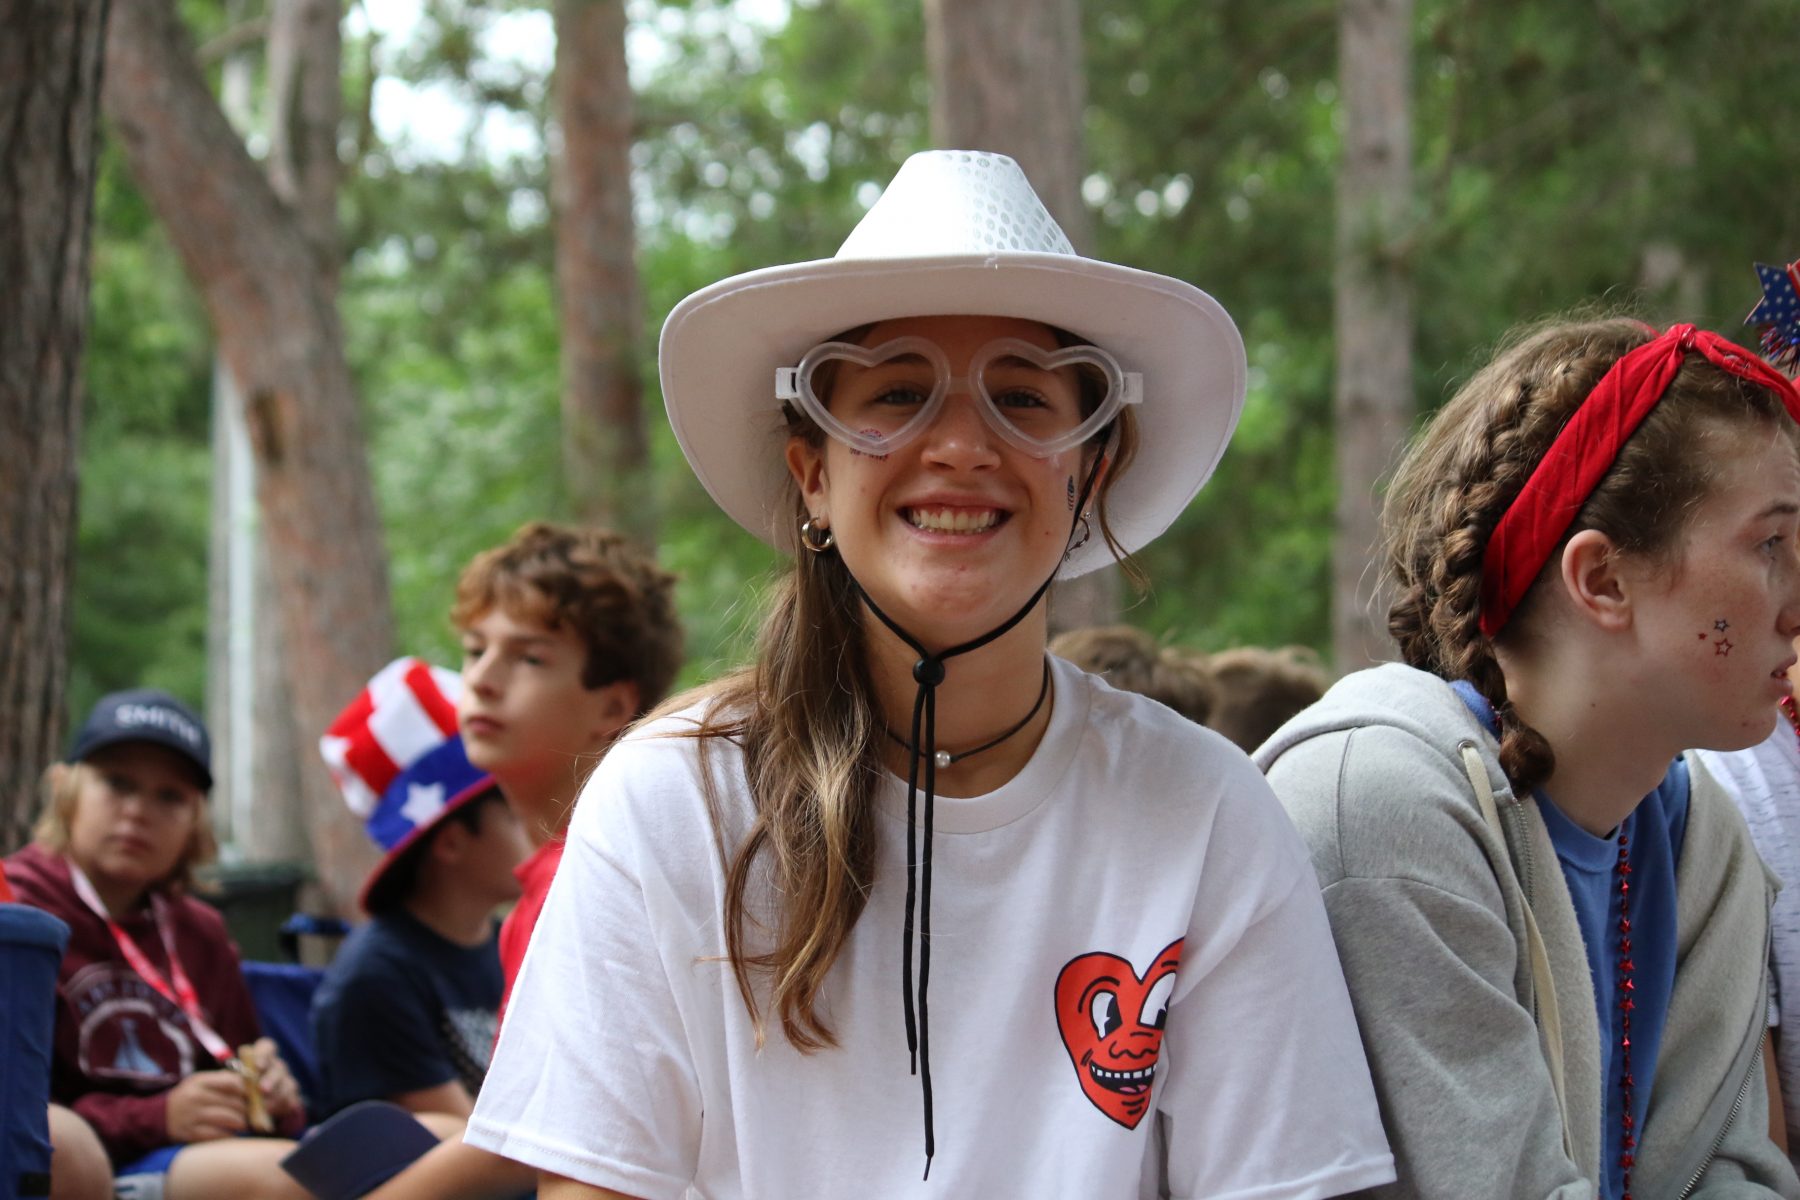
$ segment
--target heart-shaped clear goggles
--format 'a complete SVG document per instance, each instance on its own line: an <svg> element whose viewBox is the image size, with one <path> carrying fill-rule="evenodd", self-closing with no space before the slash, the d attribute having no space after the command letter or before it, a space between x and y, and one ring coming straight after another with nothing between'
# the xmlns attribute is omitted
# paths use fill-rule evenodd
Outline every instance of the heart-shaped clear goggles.
<svg viewBox="0 0 1800 1200"><path fill-rule="evenodd" d="M953 391L969 393L987 427L1014 447L1034 457L1045 457L1082 444L1107 427L1124 405L1141 402L1141 375L1123 371L1115 357L1091 344L1048 350L1016 338L997 339L979 348L970 360L966 377L953 376L946 354L933 341L909 335L869 348L836 341L819 344L795 366L776 369L776 399L797 403L826 433L853 449L877 456L895 452L933 424Z"/></svg>

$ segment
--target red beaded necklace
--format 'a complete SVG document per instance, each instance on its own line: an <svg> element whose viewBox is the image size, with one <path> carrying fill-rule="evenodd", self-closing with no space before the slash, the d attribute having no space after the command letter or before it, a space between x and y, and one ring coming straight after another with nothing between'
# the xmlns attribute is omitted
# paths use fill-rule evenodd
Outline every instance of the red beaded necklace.
<svg viewBox="0 0 1800 1200"><path fill-rule="evenodd" d="M1631 1200L1630 1175L1635 1162L1636 1139L1633 1106L1635 1084L1631 1062L1631 1015L1635 1008L1633 975L1634 968L1629 911L1632 867L1629 862L1627 836L1622 830L1616 839L1619 851L1615 872L1618 885L1620 911L1617 927L1619 936L1617 965L1620 1019L1621 1086L1623 1106L1620 1166L1622 1170L1622 1200ZM1800 739L1800 707L1792 695L1780 699L1779 708Z"/></svg>
<svg viewBox="0 0 1800 1200"><path fill-rule="evenodd" d="M1631 1200L1630 1177L1635 1161L1636 1136L1633 1109L1635 1083L1631 1063L1631 1013L1635 1010L1630 910L1629 905L1632 869L1628 856L1628 838L1621 828L1617 841L1619 851L1615 872L1618 885L1620 909L1617 927L1619 934L1617 965L1620 1019L1620 1036L1622 1111L1622 1132L1620 1165L1622 1169L1622 1200Z"/></svg>
<svg viewBox="0 0 1800 1200"><path fill-rule="evenodd" d="M1631 1013L1635 1010L1631 929L1629 907L1631 866L1629 862L1627 835L1621 831L1617 839L1619 851L1615 873L1618 883L1620 913L1617 925L1619 937L1617 962L1620 1020L1621 1086L1623 1104L1621 1153L1622 1183L1622 1200L1631 1200L1630 1174L1635 1162L1636 1139L1633 1106L1635 1084L1631 1063ZM1800 739L1800 707L1792 695L1780 699L1779 708Z"/></svg>

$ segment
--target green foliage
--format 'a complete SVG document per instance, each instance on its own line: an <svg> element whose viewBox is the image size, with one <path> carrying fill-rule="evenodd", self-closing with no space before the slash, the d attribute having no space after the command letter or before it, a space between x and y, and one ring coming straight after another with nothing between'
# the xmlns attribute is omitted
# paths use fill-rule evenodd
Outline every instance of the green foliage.
<svg viewBox="0 0 1800 1200"><path fill-rule="evenodd" d="M102 152L96 187L90 322L85 360L86 397L71 618L69 721L78 721L104 692L140 685L161 686L198 705L205 694L211 352L203 314L174 254L141 197L128 183L121 156L110 146Z"/></svg>
<svg viewBox="0 0 1800 1200"><path fill-rule="evenodd" d="M391 580L401 649L443 662L456 662L455 642L447 618L454 581L466 561L525 522L558 513L562 504L557 338L547 227L518 218L513 194L541 195L541 181L507 172L431 166L366 174L350 189L351 226L357 236L343 290L347 350L369 418L370 450L390 548Z"/></svg>
<svg viewBox="0 0 1800 1200"><path fill-rule="evenodd" d="M204 699L206 665L208 486L210 468L206 452L173 437L140 437L113 442L94 441L82 456L81 471L86 482L77 547L76 607L72 616L72 671L67 699L76 720L105 692L136 686L159 686L197 705Z"/></svg>
<svg viewBox="0 0 1800 1200"><path fill-rule="evenodd" d="M1212 648L1238 644L1327 644L1330 542L1334 497L1331 437L1331 196L1335 155L1335 5L1316 0L1274 7L1237 0L1197 7L1174 0L1091 0L1085 9L1089 100L1088 199L1097 209L1095 254L1183 278L1212 293L1235 316L1245 337L1251 383L1238 433L1211 482L1170 531L1141 554L1154 588L1129 619L1164 637Z"/></svg>

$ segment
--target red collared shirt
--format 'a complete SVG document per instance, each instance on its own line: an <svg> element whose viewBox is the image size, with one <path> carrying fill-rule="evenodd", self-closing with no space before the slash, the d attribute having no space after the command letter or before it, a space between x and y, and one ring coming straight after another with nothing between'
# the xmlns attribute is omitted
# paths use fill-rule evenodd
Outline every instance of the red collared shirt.
<svg viewBox="0 0 1800 1200"><path fill-rule="evenodd" d="M521 898L504 920L499 935L499 949L505 984L500 1010L500 1018L503 1023L507 1003L565 847L564 835L560 833L538 848L513 871L522 886Z"/></svg>

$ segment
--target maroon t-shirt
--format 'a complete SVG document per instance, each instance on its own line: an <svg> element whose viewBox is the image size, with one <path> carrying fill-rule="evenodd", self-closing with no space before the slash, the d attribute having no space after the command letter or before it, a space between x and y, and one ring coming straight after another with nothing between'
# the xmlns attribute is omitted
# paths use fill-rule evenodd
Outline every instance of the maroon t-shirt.
<svg viewBox="0 0 1800 1200"><path fill-rule="evenodd" d="M5 869L19 900L47 910L70 926L70 941L58 974L51 1098L73 1108L94 1127L116 1166L170 1142L165 1121L167 1091L188 1074L219 1065L194 1035L185 1014L130 968L103 919L84 905L74 889L67 860L33 844L5 860ZM231 1048L257 1040L261 1033L236 951L220 913L199 900L179 895L166 903L173 946L196 991L204 1018ZM118 922L156 969L169 979L169 960L147 905Z"/></svg>

